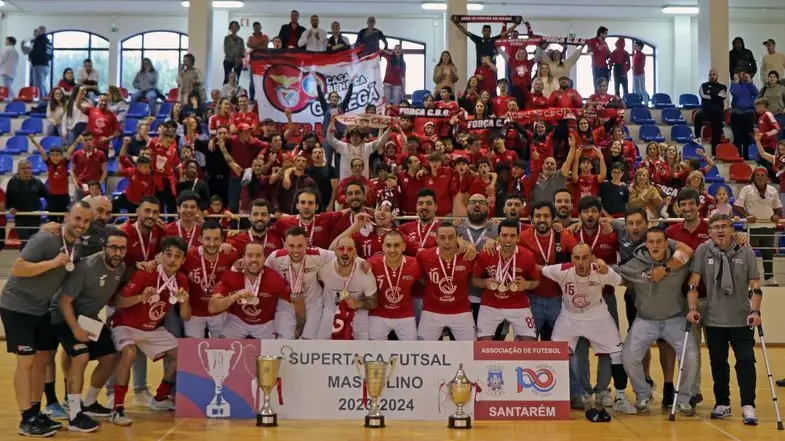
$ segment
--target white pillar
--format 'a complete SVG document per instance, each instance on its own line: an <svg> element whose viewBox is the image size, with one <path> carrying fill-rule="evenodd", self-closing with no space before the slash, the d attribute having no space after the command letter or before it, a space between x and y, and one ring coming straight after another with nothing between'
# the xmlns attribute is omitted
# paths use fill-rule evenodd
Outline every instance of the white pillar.
<svg viewBox="0 0 785 441"><path fill-rule="evenodd" d="M445 46L451 54L453 61L457 68L459 79L455 86L457 90L453 91L457 94L458 90L464 90L468 77L467 58L468 38L449 20L452 15L467 15L467 0L447 0L447 9L445 22L447 27L447 41ZM427 77L429 80L433 72L426 72ZM427 85L433 81L426 81ZM474 64L472 61L472 69L474 69Z"/></svg>
<svg viewBox="0 0 785 441"><path fill-rule="evenodd" d="M720 82L727 85L730 78L728 56L729 58L729 9L728 0L699 0L698 5L700 10L698 18L698 43L699 53L698 76L703 81L707 81L709 69L714 69L718 70L718 77Z"/></svg>
<svg viewBox="0 0 785 441"><path fill-rule="evenodd" d="M207 91L208 95L211 89L220 89L223 84L223 78L224 74L223 65L224 56L223 45L225 37L229 32L228 27L230 21L229 16L229 11L226 9L214 9L212 16L212 28L209 36L212 46L212 57L209 69L211 72L211 80L207 82L211 87Z"/></svg>
<svg viewBox="0 0 785 441"><path fill-rule="evenodd" d="M211 66L214 61L211 57L212 52L212 27L213 23L212 19L213 9L211 4L211 0L190 0L190 6L188 12L188 21L189 51L196 59L195 65L206 77L206 92L209 98L209 86L211 83Z"/></svg>
<svg viewBox="0 0 785 441"><path fill-rule="evenodd" d="M689 48L684 46L692 41L692 20L689 16L683 15L676 15L673 21L673 39L674 45L673 50L672 91L667 91L675 102L681 94L688 93L694 93L698 86L693 83L693 60L688 56L683 56L687 52Z"/></svg>

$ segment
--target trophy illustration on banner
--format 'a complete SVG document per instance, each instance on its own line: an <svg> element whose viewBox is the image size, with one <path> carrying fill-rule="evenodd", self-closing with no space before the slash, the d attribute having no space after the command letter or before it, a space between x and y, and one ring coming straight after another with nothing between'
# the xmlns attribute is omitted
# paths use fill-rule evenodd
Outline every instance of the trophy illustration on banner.
<svg viewBox="0 0 785 441"><path fill-rule="evenodd" d="M367 361L355 354L354 363L359 376L363 378L363 403L367 403L369 397L370 399L369 411L365 418L364 428L385 428L385 417L380 413L380 405L379 400L385 385L392 375L397 360L395 356L391 357L389 362L381 361ZM359 366L364 366L364 377ZM389 372L386 371L389 364Z"/></svg>
<svg viewBox="0 0 785 441"><path fill-rule="evenodd" d="M256 359L256 374L258 385L263 393L263 403L257 414L257 421L256 425L262 427L273 427L278 426L277 415L270 404L270 398L273 388L277 387L279 401L279 405L283 405L281 385L281 380L279 376L280 364L284 357L278 356L261 356Z"/></svg>
<svg viewBox="0 0 785 441"><path fill-rule="evenodd" d="M197 351L198 357L208 375L213 379L215 386L215 394L212 400L206 407L206 417L211 418L227 418L231 416L231 405L222 397L222 388L224 382L241 358L243 350L241 343L237 340L231 344L230 349L209 349L209 345L208 341L201 341L197 347ZM231 362L234 355L234 363Z"/></svg>
<svg viewBox="0 0 785 441"><path fill-rule="evenodd" d="M454 378L447 384L450 398L457 407L456 412L448 418L448 428L457 429L471 429L471 416L465 412L464 407L471 399L471 393L473 388L480 392L479 384L470 381L466 375L461 362Z"/></svg>

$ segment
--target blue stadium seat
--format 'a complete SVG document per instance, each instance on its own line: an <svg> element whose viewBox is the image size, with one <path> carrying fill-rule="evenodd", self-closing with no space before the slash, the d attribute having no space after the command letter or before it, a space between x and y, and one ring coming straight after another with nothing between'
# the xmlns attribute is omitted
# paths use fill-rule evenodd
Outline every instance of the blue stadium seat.
<svg viewBox="0 0 785 441"><path fill-rule="evenodd" d="M631 111L630 118L632 122L639 125L654 124L655 122L650 113L648 109L644 107L638 107L636 108L632 108Z"/></svg>
<svg viewBox="0 0 785 441"><path fill-rule="evenodd" d="M117 172L118 166L118 161L116 157L115 158L109 159L107 162L107 173L111 175L115 174Z"/></svg>
<svg viewBox="0 0 785 441"><path fill-rule="evenodd" d="M117 183L114 193L113 191L113 196L118 196L124 192L124 191L127 187L129 183L128 179L127 178L123 178Z"/></svg>
<svg viewBox="0 0 785 441"><path fill-rule="evenodd" d="M721 176L719 172L718 167L714 166L706 173L705 178L706 183L722 183L726 180Z"/></svg>
<svg viewBox="0 0 785 441"><path fill-rule="evenodd" d="M752 144L748 147L747 152L746 159L749 160L753 161L757 161L758 157L758 153L757 146L756 144Z"/></svg>
<svg viewBox="0 0 785 441"><path fill-rule="evenodd" d="M54 148L63 148L63 143L62 138L55 136L47 136L42 139L40 143L44 150L47 152Z"/></svg>
<svg viewBox="0 0 785 441"><path fill-rule="evenodd" d="M624 96L623 100L627 108L631 108L646 107L646 103L643 103L643 100L640 94L634 93L629 93Z"/></svg>
<svg viewBox="0 0 785 441"><path fill-rule="evenodd" d="M639 137L642 141L647 142L651 142L653 141L658 142L662 142L666 139L662 136L658 127L654 125L644 125L640 127L639 133Z"/></svg>
<svg viewBox="0 0 785 441"><path fill-rule="evenodd" d="M114 151L118 155L122 147L123 142L123 138L121 137L115 137L112 141L111 146Z"/></svg>
<svg viewBox="0 0 785 441"><path fill-rule="evenodd" d="M723 182L716 182L711 184L708 188L708 192L711 196L716 197L716 194L719 188L725 188L728 193L730 199L732 200L734 197L733 191L731 187ZM715 166L712 170L716 170Z"/></svg>
<svg viewBox="0 0 785 441"><path fill-rule="evenodd" d="M651 99L654 107L660 109L671 108L676 106L672 102L671 98L668 94L662 93L656 93L652 95Z"/></svg>
<svg viewBox="0 0 785 441"><path fill-rule="evenodd" d="M38 175L47 171L47 167L43 159L40 155L32 155L27 158L30 163L32 167L32 171L34 175Z"/></svg>
<svg viewBox="0 0 785 441"><path fill-rule="evenodd" d="M124 136L133 136L136 132L136 127L138 123L138 120L129 117L125 120L124 124L123 131Z"/></svg>
<svg viewBox="0 0 785 441"><path fill-rule="evenodd" d="M32 134L39 134L43 133L43 119L39 118L29 118L24 120L22 124L21 129L16 131L16 135L26 136Z"/></svg>
<svg viewBox="0 0 785 441"><path fill-rule="evenodd" d="M670 125L681 124L687 124L681 113L681 110L676 108L671 107L662 109L661 113L661 117L662 123Z"/></svg>
<svg viewBox="0 0 785 441"><path fill-rule="evenodd" d="M682 147L682 158L687 159L694 158L698 158L696 151L703 148L699 145L692 142L689 142Z"/></svg>
<svg viewBox="0 0 785 441"><path fill-rule="evenodd" d="M693 139L693 135L692 131L688 126L683 124L682 124L672 126L671 131L671 139L677 142L684 143L691 141Z"/></svg>
<svg viewBox="0 0 785 441"><path fill-rule="evenodd" d="M11 122L9 118L7 117L0 117L0 135L2 135L7 134L11 132Z"/></svg>
<svg viewBox="0 0 785 441"><path fill-rule="evenodd" d="M13 157L9 155L5 154L0 154L0 174L5 174L13 172Z"/></svg>
<svg viewBox="0 0 785 441"><path fill-rule="evenodd" d="M27 110L25 102L20 101L14 101L7 104L3 112L0 112L0 117L4 117L15 118L22 115L26 114Z"/></svg>
<svg viewBox="0 0 785 441"><path fill-rule="evenodd" d="M164 120L169 117L170 114L173 106L173 103L167 102L163 102L160 107L157 114L156 119L159 119Z"/></svg>
<svg viewBox="0 0 785 441"><path fill-rule="evenodd" d="M148 104L141 102L137 102L132 104L129 108L127 115L128 118L147 118L150 114L150 108Z"/></svg>
<svg viewBox="0 0 785 441"><path fill-rule="evenodd" d="M165 121L160 119L156 119L150 124L148 134L152 137L159 135L158 134L158 127Z"/></svg>
<svg viewBox="0 0 785 441"><path fill-rule="evenodd" d="M413 92L412 97L412 105L416 107L418 107L422 106L425 96L429 95L432 93L428 90L422 89L424 90L417 90Z"/></svg>
<svg viewBox="0 0 785 441"><path fill-rule="evenodd" d="M700 102L697 96L693 94L682 94L679 98L679 107L686 109L696 109L701 107Z"/></svg>
<svg viewBox="0 0 785 441"><path fill-rule="evenodd" d="M5 148L1 151L7 154L18 154L27 152L29 147L28 140L25 136L13 136L7 140Z"/></svg>

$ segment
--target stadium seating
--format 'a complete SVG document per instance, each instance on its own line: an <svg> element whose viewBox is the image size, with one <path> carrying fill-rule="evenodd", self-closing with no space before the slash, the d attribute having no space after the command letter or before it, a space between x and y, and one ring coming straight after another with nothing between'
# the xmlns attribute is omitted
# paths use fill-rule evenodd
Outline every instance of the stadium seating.
<svg viewBox="0 0 785 441"><path fill-rule="evenodd" d="M10 97L10 92L8 88L3 86L0 86L0 102L2 102L7 101Z"/></svg>
<svg viewBox="0 0 785 441"><path fill-rule="evenodd" d="M681 124L679 125L675 125L671 127L671 139L675 141L680 143L689 142L692 138L692 130L686 125Z"/></svg>
<svg viewBox="0 0 785 441"><path fill-rule="evenodd" d="M138 102L132 104L129 109L127 114L127 118L137 118L139 119L148 117L150 114L150 108L148 104L142 102Z"/></svg>
<svg viewBox="0 0 785 441"><path fill-rule="evenodd" d="M120 93L123 98L123 99L128 100L129 98L129 93L126 87L119 87L119 89Z"/></svg>
<svg viewBox="0 0 785 441"><path fill-rule="evenodd" d="M164 122L164 120L158 119L156 119L150 124L148 132L151 136L157 136L158 127Z"/></svg>
<svg viewBox="0 0 785 441"><path fill-rule="evenodd" d="M32 155L27 158L31 165L33 174L38 175L47 171L47 167L43 159L40 155Z"/></svg>
<svg viewBox="0 0 785 441"><path fill-rule="evenodd" d="M708 188L708 192L711 196L716 197L716 194L719 188L725 188L730 198L734 198L734 194L732 189L729 185L722 182L717 182L711 184Z"/></svg>
<svg viewBox="0 0 785 441"><path fill-rule="evenodd" d="M56 148L63 148L63 143L62 138L55 136L48 136L41 139L40 143L44 150L48 153L51 149Z"/></svg>
<svg viewBox="0 0 785 441"><path fill-rule="evenodd" d="M422 106L425 96L429 95L432 93L428 90L424 89L420 90L417 90L413 92L412 97L412 105L415 106Z"/></svg>
<svg viewBox="0 0 785 441"><path fill-rule="evenodd" d="M0 170L0 174L7 174L13 172L13 157L9 155L5 154L1 154L3 152L0 152Z"/></svg>
<svg viewBox="0 0 785 441"><path fill-rule="evenodd" d="M177 88L171 88L167 94L167 98L166 101L169 102L173 103L179 101L179 89Z"/></svg>
<svg viewBox="0 0 785 441"><path fill-rule="evenodd" d="M700 102L697 96L693 94L682 94L679 98L679 107L686 109L696 109L701 107Z"/></svg>
<svg viewBox="0 0 785 441"><path fill-rule="evenodd" d="M699 158L697 151L698 149L702 149L702 146L691 142L689 142L682 147L682 157L685 159L695 158Z"/></svg>
<svg viewBox="0 0 785 441"><path fill-rule="evenodd" d="M624 96L623 100L626 107L630 109L640 107L645 107L645 103L643 103L643 100L640 94L634 93L629 93Z"/></svg>
<svg viewBox="0 0 785 441"><path fill-rule="evenodd" d="M705 181L709 183L725 182L725 179L720 175L719 170L717 166L713 166L705 175Z"/></svg>
<svg viewBox="0 0 785 441"><path fill-rule="evenodd" d="M27 118L22 123L21 129L16 131L16 135L24 136L32 134L38 134L43 133L43 119L39 118Z"/></svg>
<svg viewBox="0 0 785 441"><path fill-rule="evenodd" d="M651 142L653 141L658 142L662 142L666 139L662 136L658 127L654 125L644 125L640 127L639 136L640 140L647 142Z"/></svg>
<svg viewBox="0 0 785 441"><path fill-rule="evenodd" d="M724 162L743 162L744 160L739 154L737 147L734 144L724 143L718 145L716 151L714 152L717 159Z"/></svg>
<svg viewBox="0 0 785 441"><path fill-rule="evenodd" d="M138 120L133 118L127 118L124 123L123 132L124 136L132 136L136 133L136 129L138 122Z"/></svg>
<svg viewBox="0 0 785 441"><path fill-rule="evenodd" d="M658 109L673 108L676 106L671 102L671 98L668 94L662 93L656 93L652 95L651 100L654 107Z"/></svg>
<svg viewBox="0 0 785 441"><path fill-rule="evenodd" d="M661 120L663 124L673 125L678 124L686 124L686 121L683 116L680 109L674 108L664 108L661 112Z"/></svg>
<svg viewBox="0 0 785 441"><path fill-rule="evenodd" d="M0 112L0 117L16 118L27 113L27 109L25 103L21 101L13 101L5 106L4 112Z"/></svg>
<svg viewBox="0 0 785 441"><path fill-rule="evenodd" d="M169 117L170 114L173 106L173 104L169 102L165 102L161 104L157 114L156 119L160 119L164 120Z"/></svg>
<svg viewBox="0 0 785 441"><path fill-rule="evenodd" d="M19 101L26 102L30 103L38 100L40 96L40 90L36 87L22 87L19 92L17 98Z"/></svg>
<svg viewBox="0 0 785 441"><path fill-rule="evenodd" d="M11 129L11 122L9 118L5 117L0 117L0 135L2 135L10 133Z"/></svg>
<svg viewBox="0 0 785 441"><path fill-rule="evenodd" d="M114 197L118 196L123 193L123 192L127 187L129 183L129 182L127 178L123 178L118 181L118 182L113 193Z"/></svg>
<svg viewBox="0 0 785 441"><path fill-rule="evenodd" d="M652 118L650 113L648 109L644 107L640 107L636 108L632 108L630 114L630 120L634 123L640 125L655 124L655 120Z"/></svg>
<svg viewBox="0 0 785 441"><path fill-rule="evenodd" d="M107 161L107 172L110 176L116 173L118 168L118 161L116 157L112 158Z"/></svg>
<svg viewBox="0 0 785 441"><path fill-rule="evenodd" d="M12 136L7 140L4 149L0 153L13 154L27 153L29 147L28 140L25 136Z"/></svg>
<svg viewBox="0 0 785 441"><path fill-rule="evenodd" d="M730 165L729 172L729 180L740 183L748 183L752 175L753 170L751 166L745 163L735 163Z"/></svg>

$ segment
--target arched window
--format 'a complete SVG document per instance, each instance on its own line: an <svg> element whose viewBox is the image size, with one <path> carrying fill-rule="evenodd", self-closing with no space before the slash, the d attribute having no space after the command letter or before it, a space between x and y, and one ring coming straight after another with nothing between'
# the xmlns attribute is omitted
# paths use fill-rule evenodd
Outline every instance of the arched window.
<svg viewBox="0 0 785 441"><path fill-rule="evenodd" d="M151 31L130 36L121 42L120 70L121 85L131 91L134 91L133 82L134 78L141 67L142 58L149 58L158 73L158 88L165 94L172 88L177 87L176 82L180 64L184 55L188 53L189 41L188 35L172 31Z"/></svg>
<svg viewBox="0 0 785 441"><path fill-rule="evenodd" d="M426 79L426 63L425 59L426 49L426 45L420 42L404 39L393 36L385 36L387 40L389 50L392 50L396 45L400 44L404 55L404 60L406 64L406 79L405 83L406 89L404 92L408 97L416 90L425 89ZM357 41L357 33L347 32L342 32L342 35L346 37L352 45ZM381 79L384 79L387 63L385 58L382 58L380 63ZM380 46L384 48L384 44L380 42ZM269 45L272 49L272 41Z"/></svg>
<svg viewBox="0 0 785 441"><path fill-rule="evenodd" d="M585 54L580 56L575 66L575 88L584 99L594 94L594 88L590 54ZM643 52L646 57L645 69L646 91L650 96L655 93L656 77L656 48L645 41L641 40L644 44ZM620 38L625 38L625 49L631 56L633 52L632 42L638 38L626 36L608 36L606 41L611 51L615 49L616 41ZM504 58L500 56L496 60L499 78L505 78L506 64ZM615 84L611 70L611 76L608 89L609 93L615 93ZM632 69L628 73L628 92L632 93ZM564 51L564 46L557 44L551 44L547 49ZM565 59L575 52L577 46L568 46ZM532 46L528 50L530 57L534 55L536 48ZM536 72L539 66L535 65L532 69Z"/></svg>
<svg viewBox="0 0 785 441"><path fill-rule="evenodd" d="M59 82L66 68L71 68L74 72L75 82L79 71L83 66L84 59L92 59L93 69L99 73L99 88L102 92L107 90L109 81L109 41L102 36L88 32L76 30L64 30L49 33L48 37L53 44L53 58L51 63L50 86L50 90Z"/></svg>

